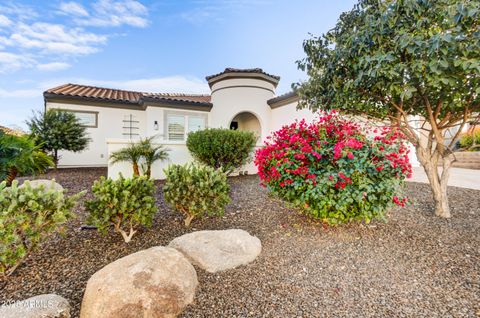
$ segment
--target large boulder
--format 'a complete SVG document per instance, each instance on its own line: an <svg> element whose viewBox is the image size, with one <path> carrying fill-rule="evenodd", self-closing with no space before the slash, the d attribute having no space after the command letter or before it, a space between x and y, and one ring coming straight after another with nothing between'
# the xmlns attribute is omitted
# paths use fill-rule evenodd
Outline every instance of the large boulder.
<svg viewBox="0 0 480 318"><path fill-rule="evenodd" d="M27 180L19 187L24 187L27 181L28 181L30 185L32 188L36 188L42 186L47 190L53 189L54 190L59 191L63 191L64 189L63 187L54 180L42 179L37 179L35 180Z"/></svg>
<svg viewBox="0 0 480 318"><path fill-rule="evenodd" d="M45 294L32 297L24 300L9 304L5 304L0 307L0 317L5 318L71 318L70 312L71 308L67 300L60 296L53 294Z"/></svg>
<svg viewBox="0 0 480 318"><path fill-rule="evenodd" d="M132 254L117 260L95 273L88 281L82 303L80 318L125 318L129 317L156 318L176 317L189 304L193 301L196 288L198 284L197 275L195 269L181 253L171 248L158 246Z"/></svg>
<svg viewBox="0 0 480 318"><path fill-rule="evenodd" d="M229 229L231 230L209 231L199 231L186 234L176 238L170 242L168 246L175 248L180 251L194 264L207 271L212 273L237 267L251 262L261 253L261 243L259 239L240 229Z"/></svg>

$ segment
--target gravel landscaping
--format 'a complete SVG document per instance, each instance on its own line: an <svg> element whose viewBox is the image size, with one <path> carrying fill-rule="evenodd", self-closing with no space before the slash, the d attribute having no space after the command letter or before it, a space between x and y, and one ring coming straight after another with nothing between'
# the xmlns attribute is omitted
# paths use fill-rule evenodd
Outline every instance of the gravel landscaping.
<svg viewBox="0 0 480 318"><path fill-rule="evenodd" d="M55 293L68 299L74 309L73 316L77 318L86 282L91 275L110 262L136 251L159 245L167 245L173 238L194 230L241 228L260 238L263 251L253 263L232 270L211 274L197 268L199 285L193 305L187 308L181 317L480 317L480 191L451 187L449 192L453 218L447 221L433 216L433 205L428 185L408 182L408 194L416 203L403 209L397 208L391 212L387 223L375 222L368 225L354 224L338 227L328 227L309 220L258 186L258 176L230 177L232 203L228 206L224 217L192 221L192 229L185 229L180 215L166 206L163 200L161 189L162 182L158 182L157 199L160 210L151 228L139 231L127 245L116 232L103 236L93 230L80 230L86 215L81 204L77 209L78 218L69 224L65 234L53 237L35 253L6 281L0 281L0 303L46 293ZM105 169L71 169L48 173L47 178L53 177L71 193L89 189L94 180L107 173Z"/></svg>

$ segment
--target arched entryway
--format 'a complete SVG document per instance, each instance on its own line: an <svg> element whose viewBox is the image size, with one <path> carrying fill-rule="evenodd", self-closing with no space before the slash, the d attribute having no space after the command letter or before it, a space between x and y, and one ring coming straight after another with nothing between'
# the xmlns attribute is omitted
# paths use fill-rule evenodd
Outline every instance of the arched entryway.
<svg viewBox="0 0 480 318"><path fill-rule="evenodd" d="M249 131L254 132L258 139L260 139L261 135L261 125L259 119L253 114L249 112L242 112L238 114L231 120L230 125L230 129Z"/></svg>

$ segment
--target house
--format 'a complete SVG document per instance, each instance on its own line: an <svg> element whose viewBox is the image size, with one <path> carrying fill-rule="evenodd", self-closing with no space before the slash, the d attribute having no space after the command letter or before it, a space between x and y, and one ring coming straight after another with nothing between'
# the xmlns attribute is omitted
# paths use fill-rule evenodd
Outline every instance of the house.
<svg viewBox="0 0 480 318"><path fill-rule="evenodd" d="M168 162L156 163L153 169L153 178L164 178L163 168L171 163L186 163L192 159L186 147L187 133L209 127L221 127L252 131L258 136L258 147L262 145L266 137L272 132L297 119L305 118L310 121L314 116L309 110L297 110L298 97L293 92L278 96L274 93L281 77L264 72L260 68L248 69L226 68L223 72L206 77L211 93L206 95L159 93L149 93L71 84L67 84L47 90L44 95L46 109L64 109L74 112L86 128L92 141L86 150L80 153L62 152L59 167L101 167L108 166L109 176L115 178L119 172L129 176L132 172L130 165L126 163L109 164L109 154L127 145L140 137L156 136L157 143L165 144L170 151ZM239 170L255 174L256 170L251 163Z"/></svg>

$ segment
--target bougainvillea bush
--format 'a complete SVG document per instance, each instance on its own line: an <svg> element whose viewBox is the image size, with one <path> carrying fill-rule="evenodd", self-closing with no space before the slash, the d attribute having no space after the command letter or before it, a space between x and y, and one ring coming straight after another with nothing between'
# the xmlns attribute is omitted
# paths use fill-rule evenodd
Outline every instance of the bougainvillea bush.
<svg viewBox="0 0 480 318"><path fill-rule="evenodd" d="M255 160L262 185L295 206L304 210L307 214L330 224L337 224L355 220L369 222L374 218L385 219L385 212L394 205L404 206L407 200L402 191L404 179L410 176L412 171L408 156L408 147L400 131L393 131L386 127L374 129L354 122L333 111L321 114L314 122L308 124L303 120L284 127L269 137L265 146L256 152Z"/></svg>

